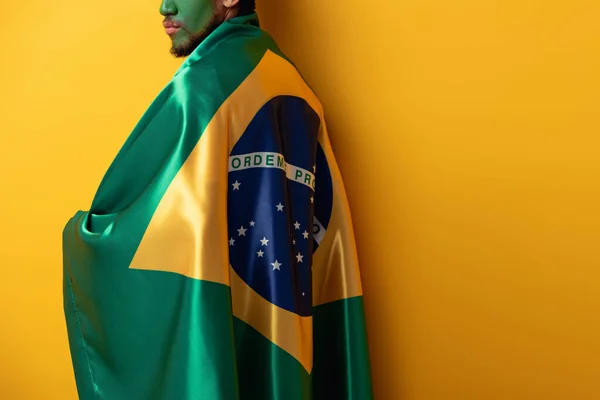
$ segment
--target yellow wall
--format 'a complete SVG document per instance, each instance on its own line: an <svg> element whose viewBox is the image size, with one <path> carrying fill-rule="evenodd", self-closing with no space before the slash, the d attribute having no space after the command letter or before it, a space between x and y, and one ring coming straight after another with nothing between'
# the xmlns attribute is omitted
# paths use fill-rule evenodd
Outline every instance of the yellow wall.
<svg viewBox="0 0 600 400"><path fill-rule="evenodd" d="M301 0L260 0L262 21L297 64L325 104L334 146L346 181L355 220L365 288L376 397L407 400L600 399L600 139L600 3L596 0L495 0L400 0L388 2ZM0 73L0 239L0 399L76 399L62 313L60 236L62 227L75 210L88 207L100 178L142 112L179 64L167 56L168 41L161 30L157 1L92 2L55 2L24 0L3 5Z"/></svg>
<svg viewBox="0 0 600 400"><path fill-rule="evenodd" d="M376 394L379 399L424 400L500 400L600 399L600 23L600 3L596 0L493 0L297 1L263 0L265 26L271 30L317 91L329 117L333 144L346 180L357 231L367 307Z"/></svg>

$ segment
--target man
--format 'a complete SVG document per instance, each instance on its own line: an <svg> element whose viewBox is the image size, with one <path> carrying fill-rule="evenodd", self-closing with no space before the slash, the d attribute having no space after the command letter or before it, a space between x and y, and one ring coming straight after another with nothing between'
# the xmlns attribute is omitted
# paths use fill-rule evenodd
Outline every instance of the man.
<svg viewBox="0 0 600 400"><path fill-rule="evenodd" d="M252 0L164 0L160 8L175 57L189 56L142 117L105 174L88 212L78 211L63 230L64 282L64 306L78 393L82 400L313 399L367 399L372 398L361 284L350 216L342 181L329 143L320 102L266 32L260 29Z"/></svg>

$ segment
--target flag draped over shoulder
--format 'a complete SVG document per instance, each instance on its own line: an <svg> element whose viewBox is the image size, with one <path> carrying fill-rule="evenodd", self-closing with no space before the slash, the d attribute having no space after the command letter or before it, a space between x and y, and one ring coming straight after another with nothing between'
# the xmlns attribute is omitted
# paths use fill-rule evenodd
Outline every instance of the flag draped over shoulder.
<svg viewBox="0 0 600 400"><path fill-rule="evenodd" d="M371 399L372 393L361 284L351 219L342 180L329 143L321 103L265 31L261 31L255 14L228 20L194 51L142 117L104 176L89 211L78 211L63 230L64 284L64 307L77 386L80 399L132 400L159 399L187 400L198 399Z"/></svg>

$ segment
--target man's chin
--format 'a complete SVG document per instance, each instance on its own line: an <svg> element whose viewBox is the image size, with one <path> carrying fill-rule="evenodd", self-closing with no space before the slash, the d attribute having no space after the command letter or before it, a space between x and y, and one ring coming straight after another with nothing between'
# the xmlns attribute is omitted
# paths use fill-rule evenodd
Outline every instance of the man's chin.
<svg viewBox="0 0 600 400"><path fill-rule="evenodd" d="M171 48L170 53L177 58L189 56L212 32L214 32L223 21L216 15L213 15L210 21L203 31L198 34L188 36L184 38L178 38L177 35L184 33L180 31L176 33L176 37L173 37L172 47Z"/></svg>
<svg viewBox="0 0 600 400"><path fill-rule="evenodd" d="M189 37L185 40L181 41L173 41L170 53L177 58L189 56L207 36L203 34Z"/></svg>
<svg viewBox="0 0 600 400"><path fill-rule="evenodd" d="M172 48L171 46L170 52L174 57L179 58L185 57L189 55L190 53L185 49L179 46L173 46Z"/></svg>
<svg viewBox="0 0 600 400"><path fill-rule="evenodd" d="M194 49L197 45L193 45L192 40L188 39L186 40L173 40L171 50L170 48L170 53L177 58L189 56Z"/></svg>

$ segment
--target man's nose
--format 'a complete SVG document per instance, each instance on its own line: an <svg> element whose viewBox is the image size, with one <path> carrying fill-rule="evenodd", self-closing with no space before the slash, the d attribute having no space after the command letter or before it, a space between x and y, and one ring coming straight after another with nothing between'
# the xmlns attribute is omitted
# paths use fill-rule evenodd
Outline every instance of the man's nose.
<svg viewBox="0 0 600 400"><path fill-rule="evenodd" d="M162 0L160 8L160 14L166 17L174 15L176 15L178 11L175 2L172 0Z"/></svg>

